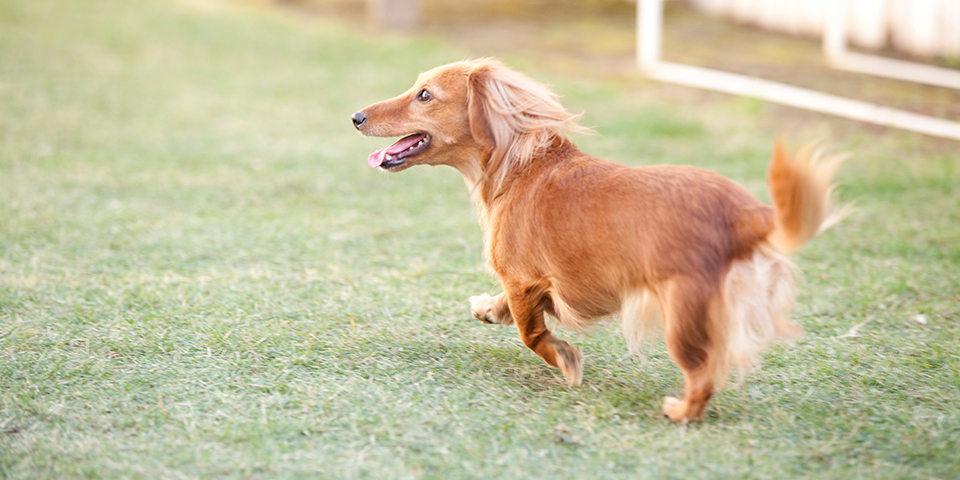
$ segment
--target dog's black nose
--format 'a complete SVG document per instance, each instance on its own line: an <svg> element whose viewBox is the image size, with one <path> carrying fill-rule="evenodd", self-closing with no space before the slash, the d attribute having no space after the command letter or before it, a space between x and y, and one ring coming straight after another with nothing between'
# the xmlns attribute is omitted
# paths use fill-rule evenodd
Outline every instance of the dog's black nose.
<svg viewBox="0 0 960 480"><path fill-rule="evenodd" d="M366 121L367 119L363 113L359 112L355 112L352 116L352 120L354 125L358 130Z"/></svg>

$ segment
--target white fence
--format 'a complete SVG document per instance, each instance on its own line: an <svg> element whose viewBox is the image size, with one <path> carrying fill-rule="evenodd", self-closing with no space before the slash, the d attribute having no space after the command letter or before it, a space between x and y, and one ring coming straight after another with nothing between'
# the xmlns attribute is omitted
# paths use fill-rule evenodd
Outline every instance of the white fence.
<svg viewBox="0 0 960 480"><path fill-rule="evenodd" d="M901 51L920 56L960 56L960 0L850 0L846 29L849 41L858 46L876 49L889 45ZM829 13L838 0L690 0L695 7L707 13L730 17L738 21L782 32L819 38L823 34Z"/></svg>
<svg viewBox="0 0 960 480"><path fill-rule="evenodd" d="M742 95L871 123L905 129L929 135L960 140L960 123L918 114L757 78L698 67L661 61L661 35L663 24L663 0L637 0L637 59L640 67L648 77L662 81L738 95ZM830 62L842 68L860 72L934 84L954 88L960 88L960 74L956 71L845 51L848 4L864 0L835 0L823 14L824 49Z"/></svg>

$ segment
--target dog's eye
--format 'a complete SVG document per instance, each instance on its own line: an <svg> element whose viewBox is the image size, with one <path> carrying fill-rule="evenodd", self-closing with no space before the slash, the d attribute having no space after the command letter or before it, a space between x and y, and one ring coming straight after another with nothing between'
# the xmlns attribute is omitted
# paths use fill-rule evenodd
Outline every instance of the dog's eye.
<svg viewBox="0 0 960 480"><path fill-rule="evenodd" d="M429 93L426 89L423 89L418 95L417 97L418 101L423 102L427 102L433 99L433 95Z"/></svg>

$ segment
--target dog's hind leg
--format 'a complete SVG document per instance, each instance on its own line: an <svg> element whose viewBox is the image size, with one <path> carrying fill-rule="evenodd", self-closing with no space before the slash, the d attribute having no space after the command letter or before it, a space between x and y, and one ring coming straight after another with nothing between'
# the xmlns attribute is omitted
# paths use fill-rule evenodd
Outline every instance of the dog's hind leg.
<svg viewBox="0 0 960 480"><path fill-rule="evenodd" d="M664 414L672 420L679 422L700 420L704 414L706 405L714 392L717 374L722 365L722 339L716 338L714 324L720 314L719 306L712 301L716 296L709 284L690 277L679 277L668 281L663 292L663 309L666 343L669 354L682 370L685 383L684 399L665 397L663 407Z"/></svg>
<svg viewBox="0 0 960 480"><path fill-rule="evenodd" d="M549 301L544 295L544 289L534 286L526 288L520 287L510 287L505 284L509 307L523 343L541 357L549 365L559 368L570 386L580 385L582 378L582 355L579 348L572 346L567 342L554 336L546 326L544 318L544 313Z"/></svg>
<svg viewBox="0 0 960 480"><path fill-rule="evenodd" d="M480 295L470 297L469 300L473 317L486 323L508 325L514 323L510 310L506 294L502 293L494 297L485 293Z"/></svg>

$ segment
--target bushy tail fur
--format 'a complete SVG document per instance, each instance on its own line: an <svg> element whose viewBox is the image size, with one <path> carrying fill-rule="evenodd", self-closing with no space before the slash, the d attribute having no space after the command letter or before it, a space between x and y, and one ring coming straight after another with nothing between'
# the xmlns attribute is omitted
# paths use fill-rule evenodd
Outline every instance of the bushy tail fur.
<svg viewBox="0 0 960 480"><path fill-rule="evenodd" d="M792 276L796 268L785 255L795 251L812 238L837 223L850 212L850 205L834 207L832 178L839 166L848 156L844 154L828 156L814 143L802 148L792 160L785 155L782 145L778 141L768 173L768 183L775 210L775 228L754 252L751 258L735 261L724 278L722 300L726 342L725 361L717 371L724 379L731 366L746 371L759 364L759 354L780 338L799 339L803 330L788 320L794 301Z"/></svg>
<svg viewBox="0 0 960 480"><path fill-rule="evenodd" d="M794 159L790 159L785 155L782 145L778 142L775 147L774 155L768 171L768 185L775 209L775 229L767 238L770 243L782 253L791 253L797 250L810 239L834 225L850 212L849 205L834 209L832 179L838 167L849 156L845 154L825 156L823 150L814 143L808 145L799 151Z"/></svg>

